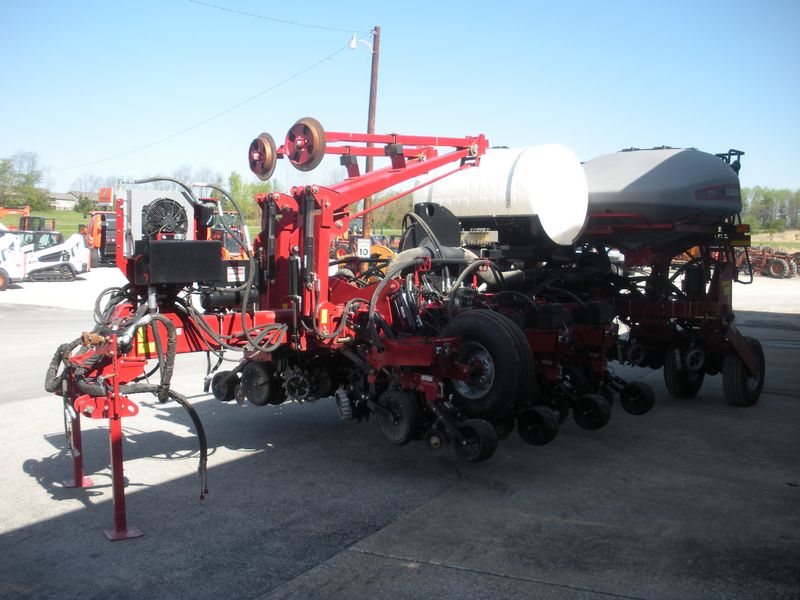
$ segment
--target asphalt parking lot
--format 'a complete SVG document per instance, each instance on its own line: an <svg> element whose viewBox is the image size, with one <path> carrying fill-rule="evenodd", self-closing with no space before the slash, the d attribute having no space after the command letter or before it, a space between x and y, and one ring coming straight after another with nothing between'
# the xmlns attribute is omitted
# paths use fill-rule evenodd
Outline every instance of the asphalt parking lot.
<svg viewBox="0 0 800 600"><path fill-rule="evenodd" d="M568 422L552 445L530 448L513 435L487 464L460 463L451 452L433 454L417 443L397 448L385 442L374 423L342 424L331 402L263 408L218 403L202 392L203 356L180 356L173 387L191 397L209 436L209 496L199 501L196 438L181 408L143 398L140 415L124 420L128 522L145 533L143 538L110 544L102 533L113 525L106 422L83 422L86 469L96 483L91 489L65 489L59 482L72 474L58 398L43 393L44 371L55 347L90 326L93 299L102 288L120 282L113 269L98 269L77 282L28 284L0 293L0 326L3 330L0 405L0 598L365 598L800 598L800 397L795 379L800 361L800 278L780 281L758 278L752 286L734 287L739 329L763 342L767 366L766 383L758 406L738 409L726 404L719 377L710 377L696 399L675 400L666 393L661 371L624 369L624 376L651 384L658 400L651 414L635 418L616 408L608 427L591 433Z"/></svg>

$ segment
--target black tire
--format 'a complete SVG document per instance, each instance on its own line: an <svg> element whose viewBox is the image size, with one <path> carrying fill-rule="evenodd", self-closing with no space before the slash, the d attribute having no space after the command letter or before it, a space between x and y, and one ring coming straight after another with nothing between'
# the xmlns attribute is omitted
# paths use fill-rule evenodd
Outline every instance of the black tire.
<svg viewBox="0 0 800 600"><path fill-rule="evenodd" d="M493 425L496 431L498 439L501 440L507 439L513 432L516 426L516 419L512 416L508 416L501 420L494 422Z"/></svg>
<svg viewBox="0 0 800 600"><path fill-rule="evenodd" d="M234 399L235 395L235 389L239 382L237 376L231 375L231 371L218 371L213 377L211 381L211 391L214 398L220 401L226 402Z"/></svg>
<svg viewBox="0 0 800 600"><path fill-rule="evenodd" d="M0 291L5 291L9 287L10 283L10 279L8 273L4 270L0 268Z"/></svg>
<svg viewBox="0 0 800 600"><path fill-rule="evenodd" d="M576 365L568 364L562 366L562 380L566 381L576 397L578 397L591 392L589 380L582 368Z"/></svg>
<svg viewBox="0 0 800 600"><path fill-rule="evenodd" d="M789 276L789 266L786 260L778 258L773 258L768 261L766 271L769 276L776 278L784 278Z"/></svg>
<svg viewBox="0 0 800 600"><path fill-rule="evenodd" d="M616 394L614 390L610 386L606 385L601 385L598 391L598 393L606 399L610 406L614 406L613 405L616 399Z"/></svg>
<svg viewBox="0 0 800 600"><path fill-rule="evenodd" d="M723 390L730 404L734 406L746 407L756 404L763 388L765 377L765 360L763 350L758 340L745 336L744 339L756 355L760 368L760 376L756 378L751 376L744 363L736 353L730 353L725 356L722 370Z"/></svg>
<svg viewBox="0 0 800 600"><path fill-rule="evenodd" d="M473 374L469 380L450 380L454 405L467 417L498 421L508 415L519 394L529 392L523 389L526 378L531 376L532 368L520 354L520 349L513 329L515 325L503 316L486 310L472 310L458 315L444 326L438 334L442 337L458 337L461 341L456 354L456 361L471 364Z"/></svg>
<svg viewBox="0 0 800 600"><path fill-rule="evenodd" d="M391 442L396 445L402 445L416 437L421 428L422 422L422 413L417 397L405 391L392 389L386 391L378 398L377 403L386 411L376 410L376 419L381 433Z"/></svg>
<svg viewBox="0 0 800 600"><path fill-rule="evenodd" d="M96 268L101 266L101 260L99 250L93 247L90 251L90 264L91 268Z"/></svg>
<svg viewBox="0 0 800 600"><path fill-rule="evenodd" d="M486 313L486 318L494 319L498 328L502 328L513 341L517 356L522 363L520 387L512 404L512 411L516 414L533 405L541 404L542 400L539 385L536 377L533 353L530 345L521 328L513 321L500 313L489 311L482 311ZM507 417L491 419L492 424L496 426Z"/></svg>
<svg viewBox="0 0 800 600"><path fill-rule="evenodd" d="M683 367L679 362L678 354L681 350L674 347L669 349L666 355L663 368L665 384L670 394L675 398L688 399L696 396L703 384L706 372L702 369L698 370L690 370Z"/></svg>
<svg viewBox="0 0 800 600"><path fill-rule="evenodd" d="M792 278L796 276L798 271L798 265L795 259L787 259L787 263L789 268L789 273L787 276L788 278Z"/></svg>
<svg viewBox="0 0 800 600"><path fill-rule="evenodd" d="M496 430L489 422L481 419L468 419L458 425L458 430L465 437L463 441L456 440L454 448L457 456L467 462L478 463L489 459L496 451L498 442Z"/></svg>
<svg viewBox="0 0 800 600"><path fill-rule="evenodd" d="M643 415L649 412L654 407L655 401L655 394L650 386L641 382L632 382L625 386L620 393L620 406L628 413L634 415Z"/></svg>
<svg viewBox="0 0 800 600"><path fill-rule="evenodd" d="M588 430L596 430L603 427L609 422L611 413L611 408L606 399L602 396L598 394L587 394L580 397L573 406L573 417L577 425L582 428Z"/></svg>
<svg viewBox="0 0 800 600"><path fill-rule="evenodd" d="M559 429L559 419L556 412L546 407L535 407L525 411L519 415L517 427L520 438L527 444L536 445L544 445L554 440L558 433Z"/></svg>

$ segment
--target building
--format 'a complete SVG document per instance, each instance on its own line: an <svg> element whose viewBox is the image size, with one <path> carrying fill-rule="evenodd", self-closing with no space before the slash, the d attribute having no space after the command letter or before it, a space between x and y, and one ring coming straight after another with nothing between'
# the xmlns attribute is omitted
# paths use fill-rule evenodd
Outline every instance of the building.
<svg viewBox="0 0 800 600"><path fill-rule="evenodd" d="M70 193L58 193L50 192L48 195L48 199L51 209L58 211L73 210L77 204L78 198Z"/></svg>

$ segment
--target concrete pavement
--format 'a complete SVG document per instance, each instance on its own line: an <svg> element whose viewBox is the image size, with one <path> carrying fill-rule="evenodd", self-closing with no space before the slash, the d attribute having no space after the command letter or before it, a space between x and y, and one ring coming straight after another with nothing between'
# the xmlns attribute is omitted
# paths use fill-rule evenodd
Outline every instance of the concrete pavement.
<svg viewBox="0 0 800 600"><path fill-rule="evenodd" d="M101 533L112 525L106 423L84 420L87 469L97 486L83 490L64 489L58 481L70 475L58 398L20 388L0 394L0 598L475 598L798 598L800 591L800 400L795 379L800 358L800 317L789 308L784 312L751 311L754 302L775 309L772 287L757 295L761 281L798 287L799 281L758 280L748 305L736 286L739 328L761 340L766 353L767 378L760 404L747 410L726 405L719 376L709 378L696 400L673 400L664 389L661 371L625 370L626 376L650 383L656 391L657 407L645 417L631 417L616 407L609 426L589 433L568 422L552 445L533 449L512 436L488 464L462 464L449 452L434 456L419 443L397 448L385 442L374 423L343 425L330 402L263 408L220 404L201 392L203 356L180 357L174 386L191 397L209 435L210 496L200 502L196 445L189 420L179 407L144 398L139 416L125 420L128 523L145 531L145 538L111 544ZM3 349L18 360L2 379L30 379L59 342L73 338L86 310L40 311L31 304L11 303L0 293L0 326L4 328ZM44 369L31 384L40 390ZM68 304L68 292L55 291Z"/></svg>

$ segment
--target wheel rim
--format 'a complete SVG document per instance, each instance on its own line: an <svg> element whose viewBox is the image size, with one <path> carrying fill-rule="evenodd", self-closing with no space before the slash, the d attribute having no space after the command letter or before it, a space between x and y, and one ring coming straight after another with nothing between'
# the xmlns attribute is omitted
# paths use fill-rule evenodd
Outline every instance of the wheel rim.
<svg viewBox="0 0 800 600"><path fill-rule="evenodd" d="M477 342L467 342L461 346L459 362L470 364L471 369L470 378L466 380L453 380L454 387L461 396L472 400L481 398L490 391L494 382L495 369L493 360L487 349L481 344Z"/></svg>

